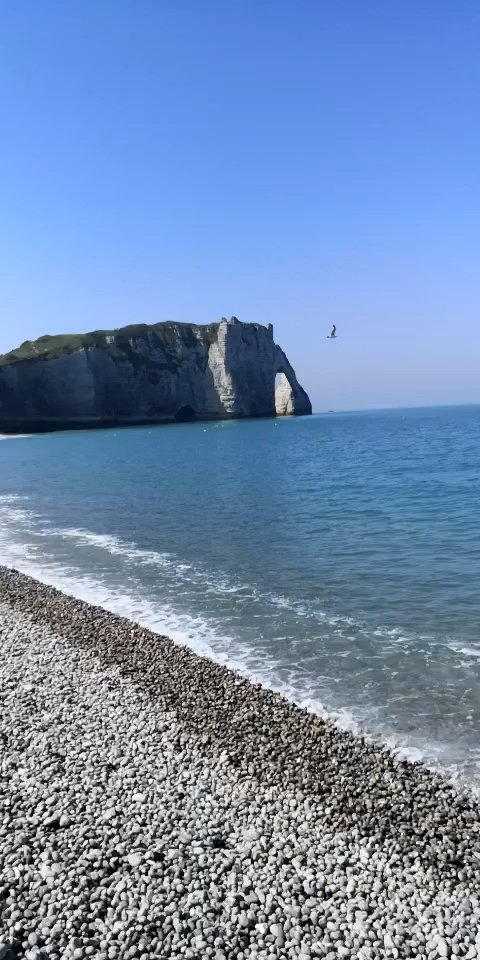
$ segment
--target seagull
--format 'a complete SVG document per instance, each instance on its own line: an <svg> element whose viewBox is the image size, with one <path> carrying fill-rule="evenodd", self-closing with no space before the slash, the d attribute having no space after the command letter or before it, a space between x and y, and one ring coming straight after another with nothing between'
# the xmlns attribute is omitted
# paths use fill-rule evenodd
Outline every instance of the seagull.
<svg viewBox="0 0 480 960"><path fill-rule="evenodd" d="M330 335L327 336L328 339L332 338L336 338L336 326L335 323L332 327L332 329Z"/></svg>

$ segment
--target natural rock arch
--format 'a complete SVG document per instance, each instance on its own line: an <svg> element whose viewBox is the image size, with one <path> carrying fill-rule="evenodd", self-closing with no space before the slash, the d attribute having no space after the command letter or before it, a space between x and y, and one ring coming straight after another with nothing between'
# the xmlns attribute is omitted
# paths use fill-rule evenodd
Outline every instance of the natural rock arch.
<svg viewBox="0 0 480 960"><path fill-rule="evenodd" d="M28 343L0 358L0 432L17 433L112 426L137 423L239 418L275 416L275 375L284 374L289 384L287 400L278 405L282 414L307 415L312 412L309 398L300 385L286 356L274 341L273 326L222 320L218 323L203 325L167 322L151 325L140 324L109 331L94 331L87 334L42 337L34 343ZM283 382L283 393L287 395L287 386Z"/></svg>
<svg viewBox="0 0 480 960"><path fill-rule="evenodd" d="M298 382L293 368L281 348L276 345L274 368L274 404L276 416L294 416L311 414L312 408L308 396Z"/></svg>

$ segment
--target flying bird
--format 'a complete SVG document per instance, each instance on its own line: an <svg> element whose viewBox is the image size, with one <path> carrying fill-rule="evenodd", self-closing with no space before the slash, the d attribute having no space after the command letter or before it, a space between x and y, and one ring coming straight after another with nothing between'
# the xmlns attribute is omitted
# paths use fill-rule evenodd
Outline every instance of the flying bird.
<svg viewBox="0 0 480 960"><path fill-rule="evenodd" d="M332 329L330 335L327 336L328 339L332 338L336 338L336 326L335 323L332 327Z"/></svg>

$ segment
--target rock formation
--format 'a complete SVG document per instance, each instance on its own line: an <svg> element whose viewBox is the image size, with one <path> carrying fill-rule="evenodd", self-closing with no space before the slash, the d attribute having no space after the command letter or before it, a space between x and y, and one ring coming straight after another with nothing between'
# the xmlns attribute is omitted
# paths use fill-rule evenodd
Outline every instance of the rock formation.
<svg viewBox="0 0 480 960"><path fill-rule="evenodd" d="M109 332L101 331L83 335L43 337L34 342L27 341L16 350L0 358L0 432L27 432L120 424L231 418L312 414L311 404L283 351L274 343L272 326L246 323L233 319L205 326L177 323L132 326ZM275 394L275 377L282 374L279 388Z"/></svg>

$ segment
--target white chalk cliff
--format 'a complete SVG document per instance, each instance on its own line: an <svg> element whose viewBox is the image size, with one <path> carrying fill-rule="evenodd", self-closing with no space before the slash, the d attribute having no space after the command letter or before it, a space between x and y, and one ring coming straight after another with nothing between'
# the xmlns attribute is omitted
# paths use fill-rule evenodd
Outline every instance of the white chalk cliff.
<svg viewBox="0 0 480 960"><path fill-rule="evenodd" d="M176 323L161 323L79 335L43 337L34 342L28 341L0 359L0 432L46 430L134 423L312 414L311 404L285 354L274 342L272 325L244 324L233 318L204 326ZM275 392L275 377L281 373L280 384Z"/></svg>

